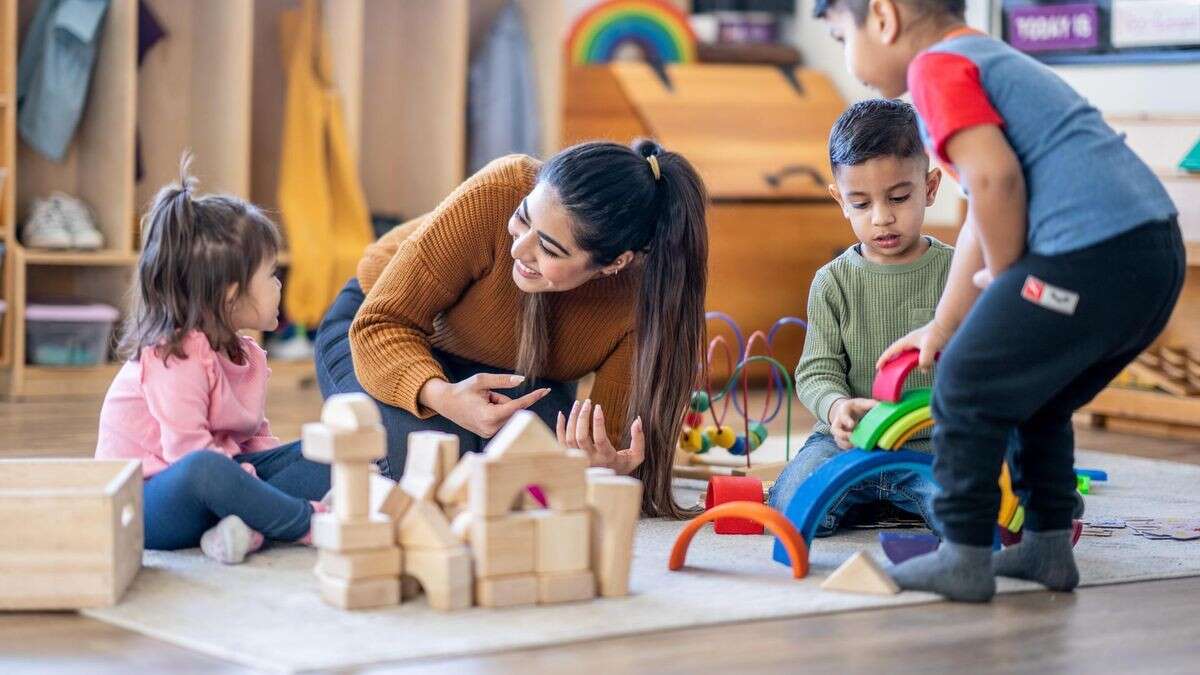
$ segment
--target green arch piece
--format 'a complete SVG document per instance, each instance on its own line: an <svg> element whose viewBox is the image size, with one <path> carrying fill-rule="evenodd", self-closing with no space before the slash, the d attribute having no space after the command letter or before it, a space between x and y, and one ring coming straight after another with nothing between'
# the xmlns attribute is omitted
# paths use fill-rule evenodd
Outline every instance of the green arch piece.
<svg viewBox="0 0 1200 675"><path fill-rule="evenodd" d="M922 408L928 408L932 392L927 387L906 392L898 403L882 402L870 410L859 422L851 436L851 441L855 447L871 451L876 448L881 437L895 424L908 415Z"/></svg>

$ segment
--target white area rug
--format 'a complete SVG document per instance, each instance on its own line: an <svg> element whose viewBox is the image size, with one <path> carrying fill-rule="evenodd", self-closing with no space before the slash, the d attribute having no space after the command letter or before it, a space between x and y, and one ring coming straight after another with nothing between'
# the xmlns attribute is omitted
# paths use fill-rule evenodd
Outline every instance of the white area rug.
<svg viewBox="0 0 1200 675"><path fill-rule="evenodd" d="M114 608L85 611L89 616L195 650L259 668L289 670L344 667L386 661L480 653L578 641L691 626L932 602L937 596L909 592L885 598L822 591L817 587L825 576L858 549L867 548L883 561L875 531L860 531L816 541L810 554L811 570L807 579L791 580L790 570L769 560L773 539L768 536L716 536L708 526L693 541L684 571L668 572L667 556L681 523L643 520L637 534L631 597L554 606L441 613L430 610L422 599L393 608L347 613L322 604L312 572L316 555L314 550L287 545L255 556L242 566L224 567L206 559L196 550L170 553L147 552L143 569L123 603ZM1097 484L1088 502L1088 517L1180 517L1200 515L1200 466L1080 451L1078 465L1108 470L1110 482ZM1126 528L1110 538L1083 538L1075 550L1085 586L1200 575L1200 541L1152 541L1134 535ZM1001 593L1031 589L1033 584L1001 579Z"/></svg>

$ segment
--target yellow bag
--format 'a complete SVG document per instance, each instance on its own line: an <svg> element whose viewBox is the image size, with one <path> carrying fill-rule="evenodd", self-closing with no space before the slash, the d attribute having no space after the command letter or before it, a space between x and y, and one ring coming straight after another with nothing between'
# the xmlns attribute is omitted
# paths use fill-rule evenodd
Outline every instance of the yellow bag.
<svg viewBox="0 0 1200 675"><path fill-rule="evenodd" d="M346 281L354 276L362 251L373 239L366 202L353 155L348 146L341 102L332 82L329 49L315 0L305 0L300 8L281 14L281 39L287 86L277 200L292 259L283 297L288 318L301 325L315 326Z"/></svg>

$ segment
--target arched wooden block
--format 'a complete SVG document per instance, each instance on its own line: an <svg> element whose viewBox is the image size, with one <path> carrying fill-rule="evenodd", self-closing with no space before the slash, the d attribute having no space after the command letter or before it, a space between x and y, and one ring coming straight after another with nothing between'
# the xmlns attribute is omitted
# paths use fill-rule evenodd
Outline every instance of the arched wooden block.
<svg viewBox="0 0 1200 675"><path fill-rule="evenodd" d="M930 418L910 428L902 435L895 442L889 449L894 450L902 449L917 433L933 427L935 422Z"/></svg>
<svg viewBox="0 0 1200 675"><path fill-rule="evenodd" d="M806 548L810 546L819 524L839 497L852 487L867 478L885 471L902 470L917 471L932 482L932 454L909 451L902 451L883 453L860 450L852 450L841 454L826 463L801 484L788 506L785 513L787 519L803 538ZM772 559L788 565L790 560L789 545L781 539L776 540Z"/></svg>
<svg viewBox="0 0 1200 675"><path fill-rule="evenodd" d="M339 430L346 430L351 431L382 424L381 416L377 405L371 397L364 393L359 392L332 395L325 403L322 409L321 423Z"/></svg>
<svg viewBox="0 0 1200 675"><path fill-rule="evenodd" d="M669 570L679 570L684 564L687 551L693 537L703 525L721 518L743 518L762 523L764 527L777 537L775 548L781 552L776 554L775 559L779 561L782 554L784 564L791 564L793 577L798 579L806 576L808 571L808 549L805 541L793 525L779 512L761 503L739 501L725 503L712 508L688 522L678 536L672 549L669 562Z"/></svg>
<svg viewBox="0 0 1200 675"><path fill-rule="evenodd" d="M998 518L998 524L1012 531L1016 531L1020 528L1012 529L1013 521L1019 505L1019 500L1013 491L1010 470L1006 461L1001 465L1001 471L998 482L1001 493L1001 500Z"/></svg>
<svg viewBox="0 0 1200 675"><path fill-rule="evenodd" d="M922 407L909 413L888 428L880 437L877 444L879 448L892 450L900 447L898 440L911 437L910 431L931 420L931 412L929 407Z"/></svg>
<svg viewBox="0 0 1200 675"><path fill-rule="evenodd" d="M910 373L918 365L919 351L914 349L903 352L886 363L877 373L873 383L872 392L872 398L881 402L900 402L905 382Z"/></svg>
<svg viewBox="0 0 1200 675"><path fill-rule="evenodd" d="M856 448L871 450L877 446L880 439L891 427L905 417L921 408L929 408L931 389L923 388L907 392L898 403L884 402L880 403L870 410L858 423L851 436L851 441Z"/></svg>

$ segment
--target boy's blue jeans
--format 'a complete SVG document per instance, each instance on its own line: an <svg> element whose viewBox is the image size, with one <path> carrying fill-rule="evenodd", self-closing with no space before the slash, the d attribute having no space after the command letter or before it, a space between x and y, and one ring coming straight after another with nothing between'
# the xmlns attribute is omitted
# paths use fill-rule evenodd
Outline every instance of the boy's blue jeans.
<svg viewBox="0 0 1200 675"><path fill-rule="evenodd" d="M863 481L849 489L831 508L818 528L816 537L831 536L852 507L877 502L889 502L906 511L922 517L932 530L937 531L933 517L931 502L936 490L935 484L920 474L910 471L887 471ZM838 447L831 435L812 433L799 452L784 469L768 495L768 505L784 513L801 484L829 460L846 451Z"/></svg>
<svg viewBox="0 0 1200 675"><path fill-rule="evenodd" d="M198 546L202 534L226 516L237 515L251 528L274 540L293 541L308 533L313 510L310 501L320 500L330 489L330 467L302 458L300 440L270 450L243 454L231 458L212 450L196 450L144 482L145 549L173 550ZM244 462L253 464L259 478L250 475L239 465Z"/></svg>

